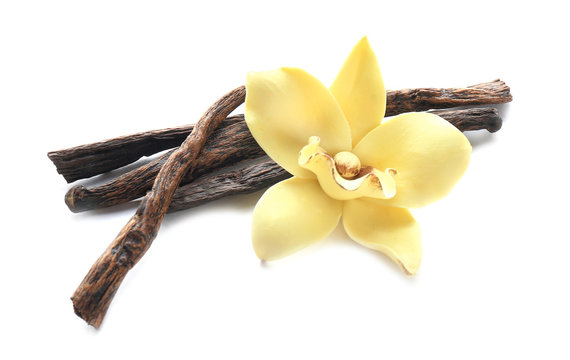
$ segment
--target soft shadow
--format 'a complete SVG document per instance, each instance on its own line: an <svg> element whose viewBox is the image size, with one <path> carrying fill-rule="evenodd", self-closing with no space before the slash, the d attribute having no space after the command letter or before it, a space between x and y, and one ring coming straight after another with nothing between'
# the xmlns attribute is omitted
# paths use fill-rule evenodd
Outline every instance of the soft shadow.
<svg viewBox="0 0 570 360"><path fill-rule="evenodd" d="M341 222L337 227L329 236L325 241L320 242L321 246L356 246L362 254L362 256L372 256L384 264L395 273L400 276L403 274L406 280L416 282L417 275L409 275L393 260L388 256L378 251L368 248L357 243L351 239L344 229Z"/></svg>
<svg viewBox="0 0 570 360"><path fill-rule="evenodd" d="M317 253L323 248L328 247L335 247L339 248L348 247L352 247L361 253L361 256L371 256L379 260L379 263L385 264L387 268L392 269L399 277L403 274L406 279L407 280L415 282L415 278L419 275L407 275L396 262L386 255L380 252L361 245L351 239L345 230L341 220L333 232L328 237L317 243L303 250L304 251L309 251ZM260 266L264 268L270 267L270 265L262 261Z"/></svg>
<svg viewBox="0 0 570 360"><path fill-rule="evenodd" d="M386 267L391 268L393 272L399 275L403 275L403 279L404 278L408 281L414 283L418 281L417 279L419 275L416 273L415 275L411 275L407 273L393 260L388 256L382 253L372 250L369 251L374 251L377 258L385 264L386 264Z"/></svg>
<svg viewBox="0 0 570 360"><path fill-rule="evenodd" d="M165 218L164 223L168 226L176 224L181 221L187 221L193 217L196 211L200 211L200 214L209 213L216 213L221 211L234 210L239 211L252 210L259 199L265 190L265 189L249 194L243 194L230 196L213 201L207 203L199 206L167 214Z"/></svg>
<svg viewBox="0 0 570 360"><path fill-rule="evenodd" d="M491 105L496 108L497 108L502 119L504 124L507 121L511 103L503 103L505 104L501 104Z"/></svg>
<svg viewBox="0 0 570 360"><path fill-rule="evenodd" d="M467 138L471 144L472 147L475 148L483 146L486 144L491 143L495 140L495 137L493 133L490 133L486 130L477 130L479 131L475 131L465 132L464 134Z"/></svg>
<svg viewBox="0 0 570 360"><path fill-rule="evenodd" d="M90 334L86 336L97 336L102 332L102 328L104 328L104 325L105 321L103 321L103 322L98 329L90 325L86 324L86 322L82 319L78 317L81 321L82 322L82 326L81 327L84 334Z"/></svg>

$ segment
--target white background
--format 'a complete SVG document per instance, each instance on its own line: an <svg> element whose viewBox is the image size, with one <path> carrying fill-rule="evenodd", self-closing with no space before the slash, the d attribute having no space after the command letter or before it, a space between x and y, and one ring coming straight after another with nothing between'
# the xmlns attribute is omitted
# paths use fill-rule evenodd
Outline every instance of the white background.
<svg viewBox="0 0 570 360"><path fill-rule="evenodd" d="M0 359L41 358L214 358L440 359L522 358L567 359L570 355L569 265L570 235L568 228L568 98L569 70L567 13L558 2L419 2L309 2L161 2L115 1L2 1L0 7L0 87L2 223L0 258ZM323 242L282 261L261 265L250 246L250 217L260 193L223 200L167 217L152 248L128 275L117 294L101 328L97 332L74 315L69 298L90 267L132 214L137 204L92 213L72 214L62 200L68 186L46 156L46 152L126 134L195 122L216 98L244 82L247 71L290 66L303 67L329 85L354 44L366 34L377 54L387 88L465 86L500 78L511 86L514 102L500 108L505 124L499 133L469 133L473 146L472 160L466 175L447 198L414 213L423 230L424 259L418 275L408 278L389 260L350 241L340 227Z"/></svg>

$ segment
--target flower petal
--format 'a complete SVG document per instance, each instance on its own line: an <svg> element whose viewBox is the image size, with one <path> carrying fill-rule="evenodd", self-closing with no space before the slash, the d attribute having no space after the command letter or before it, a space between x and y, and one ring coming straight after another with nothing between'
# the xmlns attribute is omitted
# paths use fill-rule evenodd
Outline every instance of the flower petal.
<svg viewBox="0 0 570 360"><path fill-rule="evenodd" d="M320 136L323 146L329 151L333 153L352 149L350 128L340 107L328 89L318 80L303 70L294 68L282 68L277 70L253 73L248 73L246 87L245 118L252 135L267 154L287 171L296 176L308 178L315 178L311 172L300 167L297 162L299 152L311 136Z"/></svg>
<svg viewBox="0 0 570 360"><path fill-rule="evenodd" d="M384 122L365 136L352 151L360 158L362 163L379 169L392 168L397 172L394 178L396 182L397 194L391 199L377 199L381 204L398 207L413 208L424 206L441 198L449 193L467 169L471 152L471 145L465 136L455 127L437 115L426 113L406 113L395 117Z"/></svg>
<svg viewBox="0 0 570 360"><path fill-rule="evenodd" d="M412 275L416 273L419 267L422 255L421 240L421 231L418 224L407 209L382 206L370 199L361 198L345 202L343 213L343 226L350 237L357 242L372 249L383 252L397 262L407 274Z"/></svg>
<svg viewBox="0 0 570 360"><path fill-rule="evenodd" d="M258 257L263 260L274 260L286 256L318 241L326 237L337 225L342 212L342 202L328 197L322 190L316 180L294 177L276 184L267 190L257 204L254 211L252 229L252 238L254 249Z"/></svg>
<svg viewBox="0 0 570 360"><path fill-rule="evenodd" d="M357 144L363 136L379 124L384 116L386 107L386 92L377 59L366 37L363 37L353 49L333 83L330 89L343 110L351 128L353 145Z"/></svg>

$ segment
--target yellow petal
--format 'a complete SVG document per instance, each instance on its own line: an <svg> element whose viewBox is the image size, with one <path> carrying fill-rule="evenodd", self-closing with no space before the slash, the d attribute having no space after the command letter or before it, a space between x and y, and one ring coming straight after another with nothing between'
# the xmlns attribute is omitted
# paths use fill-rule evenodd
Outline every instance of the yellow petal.
<svg viewBox="0 0 570 360"><path fill-rule="evenodd" d="M353 145L357 144L363 136L379 124L384 116L386 107L386 92L377 59L369 44L368 39L364 36L353 49L333 83L330 89L343 110L351 128Z"/></svg>
<svg viewBox="0 0 570 360"><path fill-rule="evenodd" d="M343 226L350 237L357 242L369 248L385 253L401 266L406 273L412 275L416 273L419 267L422 255L421 240L421 231L418 224L407 209L382 206L370 199L361 198L345 202L343 213Z"/></svg>
<svg viewBox="0 0 570 360"><path fill-rule="evenodd" d="M351 141L350 128L340 107L328 89L318 80L303 70L294 68L282 68L277 70L253 73L248 73L246 87L245 118L252 135L267 154L287 171L296 176L308 178L315 178L312 173L300 167L297 162L299 150L304 146L310 136L320 136L323 145L330 151L335 153L345 150L350 150L352 146Z"/></svg>
<svg viewBox="0 0 570 360"><path fill-rule="evenodd" d="M316 180L294 177L276 184L267 190L257 204L254 210L252 229L252 238L254 249L258 257L263 260L273 260L281 258L297 251L326 237L337 225L342 212L342 202L333 199L324 194Z"/></svg>
<svg viewBox="0 0 570 360"><path fill-rule="evenodd" d="M385 199L393 197L396 193L396 184L390 172L382 172L376 169L368 168L367 172L353 179L347 179L342 177L339 172L332 156L324 151L319 145L319 137L311 137L308 144L301 151L299 157L299 163L302 167L311 171L315 174L320 185L326 194L335 199L340 200L344 200L353 199L365 196L375 198Z"/></svg>
<svg viewBox="0 0 570 360"><path fill-rule="evenodd" d="M352 151L360 158L362 163L380 169L391 168L396 171L395 179L398 193L392 198L387 200L377 199L381 204L398 207L413 208L424 206L441 198L449 193L467 169L471 152L471 145L465 136L456 128L448 122L436 115L425 113L405 113L384 122L365 136Z"/></svg>

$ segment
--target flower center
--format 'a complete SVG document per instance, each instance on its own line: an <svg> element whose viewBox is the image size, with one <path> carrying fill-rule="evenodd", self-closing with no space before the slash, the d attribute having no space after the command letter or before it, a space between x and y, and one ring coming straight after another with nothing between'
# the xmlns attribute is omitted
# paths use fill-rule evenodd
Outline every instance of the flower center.
<svg viewBox="0 0 570 360"><path fill-rule="evenodd" d="M331 197L340 200L344 200L353 199L361 197L368 197L384 199L389 199L395 196L396 192L396 185L394 177L398 173L393 169L388 169L381 171L370 166L363 166L356 155L350 152L343 151L338 153L333 157L319 146L320 142L320 137L312 136L309 140L308 145L304 146L301 150L298 161L299 165L315 174L323 190Z"/></svg>
<svg viewBox="0 0 570 360"><path fill-rule="evenodd" d="M359 158L354 154L350 152L344 151L338 153L334 156L334 160L336 168L339 173L342 177L346 179L350 179L355 178L359 174L361 167L361 163Z"/></svg>

